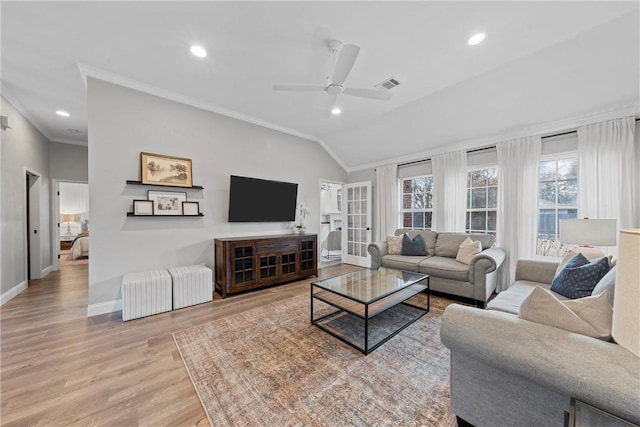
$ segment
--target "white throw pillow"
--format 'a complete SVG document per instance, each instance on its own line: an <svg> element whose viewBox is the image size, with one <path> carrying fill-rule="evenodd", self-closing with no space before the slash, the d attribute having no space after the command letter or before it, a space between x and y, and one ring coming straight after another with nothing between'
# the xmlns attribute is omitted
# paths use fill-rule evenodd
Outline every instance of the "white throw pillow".
<svg viewBox="0 0 640 427"><path fill-rule="evenodd" d="M596 296L592 296L571 300L561 301L548 291L537 285L532 292L523 301L520 307L518 317L522 319L562 329L576 333L604 340L610 340L611 336L612 318L613 312L608 300L608 290Z"/></svg>
<svg viewBox="0 0 640 427"><path fill-rule="evenodd" d="M471 261L474 256L478 254L482 251L482 245L480 241L473 241L469 236L461 243L456 257L456 261L469 265Z"/></svg>
<svg viewBox="0 0 640 427"><path fill-rule="evenodd" d="M400 255L402 251L402 242L403 236L394 236L388 235L387 238L387 253L391 255Z"/></svg>

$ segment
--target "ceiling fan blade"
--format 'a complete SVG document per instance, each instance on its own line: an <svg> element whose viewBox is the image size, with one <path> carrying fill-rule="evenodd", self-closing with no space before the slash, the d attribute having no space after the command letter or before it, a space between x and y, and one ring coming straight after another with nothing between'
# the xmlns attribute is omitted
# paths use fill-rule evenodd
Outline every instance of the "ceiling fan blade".
<svg viewBox="0 0 640 427"><path fill-rule="evenodd" d="M273 85L273 90L288 91L326 91L326 86L310 85Z"/></svg>
<svg viewBox="0 0 640 427"><path fill-rule="evenodd" d="M372 99L383 100L387 100L391 99L392 93L375 89L357 88L345 88L343 91L344 94L360 97Z"/></svg>
<svg viewBox="0 0 640 427"><path fill-rule="evenodd" d="M343 44L340 54L335 67L332 83L338 85L342 85L345 80L348 76L352 69L359 53L359 46L351 44Z"/></svg>

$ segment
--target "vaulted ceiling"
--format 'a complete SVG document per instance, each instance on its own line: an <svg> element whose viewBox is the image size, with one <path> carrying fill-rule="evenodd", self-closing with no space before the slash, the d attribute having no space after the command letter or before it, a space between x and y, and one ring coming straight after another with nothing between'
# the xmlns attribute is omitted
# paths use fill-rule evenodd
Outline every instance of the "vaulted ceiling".
<svg viewBox="0 0 640 427"><path fill-rule="evenodd" d="M2 40L2 93L52 141L87 144L86 89L81 71L92 75L319 141L349 170L477 143L512 131L614 111L638 112L640 63L639 2L567 2L478 2L365 2L15 2L1 2ZM327 45L333 39L361 46L360 54L344 86L369 88L392 76L400 82L389 102L338 95L337 99L324 92L282 92L271 89L274 84L290 83L326 85L335 61ZM486 41L474 47L466 44L469 35L485 31ZM205 47L209 56L199 60L188 51L193 43ZM340 106L343 114L334 117L329 112L334 103ZM70 112L66 119L54 114L60 109Z"/></svg>

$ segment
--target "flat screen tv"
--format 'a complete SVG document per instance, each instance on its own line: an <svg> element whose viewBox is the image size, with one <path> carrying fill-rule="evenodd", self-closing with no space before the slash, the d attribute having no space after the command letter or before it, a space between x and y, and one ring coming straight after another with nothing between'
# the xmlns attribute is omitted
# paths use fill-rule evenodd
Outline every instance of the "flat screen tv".
<svg viewBox="0 0 640 427"><path fill-rule="evenodd" d="M298 184L292 183L236 176L232 175L230 182L229 213L229 222L286 222L295 220Z"/></svg>

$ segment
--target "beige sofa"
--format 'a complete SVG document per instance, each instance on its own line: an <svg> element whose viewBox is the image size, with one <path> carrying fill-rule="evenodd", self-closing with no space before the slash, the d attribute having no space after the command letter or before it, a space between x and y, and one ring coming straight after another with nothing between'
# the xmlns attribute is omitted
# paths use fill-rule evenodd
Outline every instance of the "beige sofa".
<svg viewBox="0 0 640 427"><path fill-rule="evenodd" d="M516 280L512 286L490 302L485 310L453 304L444 311L441 329L441 342L451 350L451 408L457 417L477 427L490 426L528 427L533 426L564 426L565 412L570 411L571 397L627 420L640 425L640 358L616 343L601 340L517 317L521 303L537 285L548 290L559 262L532 260L519 260L516 269ZM615 269L609 279L609 297L614 292ZM602 291L600 283L593 292L594 296ZM554 293L559 300L566 298Z"/></svg>
<svg viewBox="0 0 640 427"><path fill-rule="evenodd" d="M425 243L426 256L415 256L393 255L388 254L386 241L375 242L368 245L368 251L371 256L371 268L376 268L382 266L407 271L421 272L430 276L430 289L434 291L474 300L477 305L483 307L496 288L500 277L501 268L506 256L504 249L492 247L494 240L491 234L439 233L428 230L413 230L397 229L394 234L398 236L406 233L413 238L417 235L421 235ZM479 240L482 245L482 252L474 257L469 265L456 261L456 257L460 244L468 237L475 241Z"/></svg>

